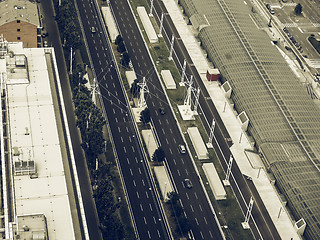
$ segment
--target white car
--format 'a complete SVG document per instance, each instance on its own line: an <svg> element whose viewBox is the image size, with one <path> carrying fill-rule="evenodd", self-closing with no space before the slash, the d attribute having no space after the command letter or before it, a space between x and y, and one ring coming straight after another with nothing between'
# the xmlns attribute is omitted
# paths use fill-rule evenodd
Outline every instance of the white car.
<svg viewBox="0 0 320 240"><path fill-rule="evenodd" d="M185 154L186 153L186 149L185 145L181 144L179 146L178 144L178 149L181 154Z"/></svg>

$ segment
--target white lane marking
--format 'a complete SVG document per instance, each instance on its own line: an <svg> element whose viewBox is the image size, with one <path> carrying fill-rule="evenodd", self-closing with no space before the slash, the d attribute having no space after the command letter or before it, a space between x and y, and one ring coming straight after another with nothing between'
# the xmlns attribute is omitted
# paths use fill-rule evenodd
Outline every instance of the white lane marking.
<svg viewBox="0 0 320 240"><path fill-rule="evenodd" d="M124 143L122 136L120 138L122 143L123 141Z"/></svg>
<svg viewBox="0 0 320 240"><path fill-rule="evenodd" d="M167 137L166 139L165 139L167 144L169 144Z"/></svg>
<svg viewBox="0 0 320 240"><path fill-rule="evenodd" d="M112 111L113 109L113 114L115 114L115 109L113 107ZM118 128L119 128L119 127L118 126Z"/></svg>
<svg viewBox="0 0 320 240"><path fill-rule="evenodd" d="M186 170L185 168L186 174L187 175L189 175L188 172L187 168Z"/></svg>
<svg viewBox="0 0 320 240"><path fill-rule="evenodd" d="M190 203L190 207L192 211L193 213L194 211L194 210L191 204Z"/></svg>
<svg viewBox="0 0 320 240"><path fill-rule="evenodd" d="M147 231L149 239L151 239L151 236L149 230Z"/></svg>
<svg viewBox="0 0 320 240"><path fill-rule="evenodd" d="M197 200L198 198L198 197L195 191L194 194L196 198Z"/></svg>
<svg viewBox="0 0 320 240"><path fill-rule="evenodd" d="M126 127L126 131L129 132L128 127Z"/></svg>
<svg viewBox="0 0 320 240"><path fill-rule="evenodd" d="M177 169L178 175L181 176L180 173L179 169Z"/></svg>
<svg viewBox="0 0 320 240"><path fill-rule="evenodd" d="M133 177L133 173L131 168L130 167L130 172Z"/></svg>
<svg viewBox="0 0 320 240"><path fill-rule="evenodd" d="M136 188L136 183L134 179L133 182L133 183Z"/></svg>
<svg viewBox="0 0 320 240"><path fill-rule="evenodd" d="M172 151L170 147L169 150L172 155Z"/></svg>
<svg viewBox="0 0 320 240"><path fill-rule="evenodd" d="M140 198L139 195L139 194L140 193L136 192L138 199Z"/></svg>
<svg viewBox="0 0 320 240"><path fill-rule="evenodd" d="M135 157L136 163L138 163L138 161L137 157Z"/></svg>
<svg viewBox="0 0 320 240"><path fill-rule="evenodd" d="M173 133L172 129L170 128L169 130L171 134Z"/></svg>
<svg viewBox="0 0 320 240"><path fill-rule="evenodd" d="M176 165L176 161L177 160L173 159L175 165Z"/></svg>
<svg viewBox="0 0 320 240"><path fill-rule="evenodd" d="M132 147L132 151L135 152L135 150L133 146Z"/></svg>
<svg viewBox="0 0 320 240"><path fill-rule="evenodd" d="M196 223L199 227L199 224L197 218L195 218Z"/></svg>
<svg viewBox="0 0 320 240"><path fill-rule="evenodd" d="M115 120L118 124L118 120L115 116Z"/></svg>
<svg viewBox="0 0 320 240"><path fill-rule="evenodd" d="M153 211L152 206L149 202L149 205L150 211ZM154 220L155 222L155 218L153 216Z"/></svg>
<svg viewBox="0 0 320 240"><path fill-rule="evenodd" d="M125 147L124 147L123 147L125 154L127 151Z"/></svg>
<svg viewBox="0 0 320 240"><path fill-rule="evenodd" d="M204 220L206 224L208 224L205 216L204 219Z"/></svg>
<svg viewBox="0 0 320 240"><path fill-rule="evenodd" d="M127 163L130 164L129 158L127 158Z"/></svg>
<svg viewBox="0 0 320 240"><path fill-rule="evenodd" d="M200 211L202 212L203 210L202 211L202 206L199 204Z"/></svg>
<svg viewBox="0 0 320 240"><path fill-rule="evenodd" d="M165 134L165 132L163 128L162 129L163 134Z"/></svg>
<svg viewBox="0 0 320 240"><path fill-rule="evenodd" d="M143 179L142 178L142 183L144 187L145 185L145 183Z"/></svg>
<svg viewBox="0 0 320 240"><path fill-rule="evenodd" d="M139 167L138 170L141 175L141 171Z"/></svg>
<svg viewBox="0 0 320 240"><path fill-rule="evenodd" d="M160 239L161 237L159 230L157 228L157 232Z"/></svg>
<svg viewBox="0 0 320 240"><path fill-rule="evenodd" d="M143 217L144 219L145 224L147 225L147 222L145 217Z"/></svg>
<svg viewBox="0 0 320 240"><path fill-rule="evenodd" d="M181 157L181 161L183 165L184 163L184 161Z"/></svg>
<svg viewBox="0 0 320 240"><path fill-rule="evenodd" d="M201 236L203 240L204 238L202 231L200 231L200 234Z"/></svg>
<svg viewBox="0 0 320 240"><path fill-rule="evenodd" d="M189 199L188 192L187 194L186 192L186 196L189 201Z"/></svg>
<svg viewBox="0 0 320 240"><path fill-rule="evenodd" d="M155 217L153 216L154 223L156 224L157 223Z"/></svg>
<svg viewBox="0 0 320 240"><path fill-rule="evenodd" d="M161 126L161 120L159 118L159 123ZM157 112L156 110L156 114L159 114Z"/></svg>
<svg viewBox="0 0 320 240"><path fill-rule="evenodd" d="M141 203L140 206L141 211L143 211L143 208Z"/></svg>
<svg viewBox="0 0 320 240"><path fill-rule="evenodd" d="M149 198L148 193L146 190L146 197Z"/></svg>
<svg viewBox="0 0 320 240"><path fill-rule="evenodd" d="M213 238L213 236L211 230L209 230L210 237Z"/></svg>

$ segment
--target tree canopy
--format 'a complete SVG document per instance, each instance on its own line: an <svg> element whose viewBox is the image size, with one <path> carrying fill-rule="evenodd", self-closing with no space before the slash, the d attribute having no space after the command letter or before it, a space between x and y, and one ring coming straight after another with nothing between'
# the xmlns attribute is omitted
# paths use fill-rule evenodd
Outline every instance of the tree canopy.
<svg viewBox="0 0 320 240"><path fill-rule="evenodd" d="M144 124L146 124L150 122L151 120L150 114L150 110L147 108L145 109L142 111L141 110L140 117L140 121Z"/></svg>
<svg viewBox="0 0 320 240"><path fill-rule="evenodd" d="M128 68L130 60L129 54L126 52L124 52L122 56L122 59L120 60L120 64L124 66L126 68Z"/></svg>
<svg viewBox="0 0 320 240"><path fill-rule="evenodd" d="M295 8L295 13L298 15L302 13L302 5L299 3L298 3Z"/></svg>
<svg viewBox="0 0 320 240"><path fill-rule="evenodd" d="M137 84L139 83L138 79L135 79L131 86L130 91L133 97L138 97L140 90L140 86Z"/></svg>
<svg viewBox="0 0 320 240"><path fill-rule="evenodd" d="M165 153L164 150L160 147L156 149L152 157L152 160L156 162L160 162L164 161L165 157Z"/></svg>

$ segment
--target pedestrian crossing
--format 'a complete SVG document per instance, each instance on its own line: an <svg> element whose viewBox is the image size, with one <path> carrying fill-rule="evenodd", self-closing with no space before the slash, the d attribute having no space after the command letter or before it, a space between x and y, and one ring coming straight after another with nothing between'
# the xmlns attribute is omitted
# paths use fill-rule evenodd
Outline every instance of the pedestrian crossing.
<svg viewBox="0 0 320 240"><path fill-rule="evenodd" d="M305 59L308 65L313 68L320 68L320 59Z"/></svg>
<svg viewBox="0 0 320 240"><path fill-rule="evenodd" d="M294 3L284 3L284 6L296 6L298 4Z"/></svg>
<svg viewBox="0 0 320 240"><path fill-rule="evenodd" d="M284 23L283 26L287 28L298 27L298 24L296 23Z"/></svg>
<svg viewBox="0 0 320 240"><path fill-rule="evenodd" d="M320 27L320 23L313 23L311 24L315 27Z"/></svg>
<svg viewBox="0 0 320 240"><path fill-rule="evenodd" d="M290 23L283 23L283 26L287 28L300 27L307 26L320 27L320 23L298 23L292 22Z"/></svg>

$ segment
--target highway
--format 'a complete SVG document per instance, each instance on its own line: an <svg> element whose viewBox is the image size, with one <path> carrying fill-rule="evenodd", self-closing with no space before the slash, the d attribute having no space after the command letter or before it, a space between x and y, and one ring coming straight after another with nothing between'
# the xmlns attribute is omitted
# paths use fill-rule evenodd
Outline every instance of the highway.
<svg viewBox="0 0 320 240"><path fill-rule="evenodd" d="M182 40L179 35L169 14L164 14L168 13L162 1L155 0L153 3L154 9L153 13L158 25L160 25L161 13L164 13L163 29L162 35L163 35L167 45L169 47L173 35L175 38L173 59L181 73L184 59L187 61L186 75L189 76L193 75L194 83L195 88L199 87L201 90L200 94L198 112L203 125L209 137L210 127L213 119L215 120L216 124L214 131L214 136L213 145L216 153L225 172L227 169L227 164L230 158L231 153L229 147L233 144L216 109L185 47ZM254 205L252 211L252 216L249 222L252 232L256 239L281 239L262 201L254 185L247 180L242 174L235 161L233 161L232 169L232 173L230 177L230 181L232 189L244 214L246 214L248 204L251 196L254 198Z"/></svg>
<svg viewBox="0 0 320 240"><path fill-rule="evenodd" d="M151 114L152 123L160 143L166 154L166 164L169 170L171 179L173 181L175 191L179 194L185 213L191 224L192 234L195 239L224 239L215 219L212 207L209 203L198 175L196 172L195 167L189 154L180 154L178 150L178 145L185 142L183 137L171 110L165 93L160 83L160 80L154 65L145 45L127 0L110 0L112 10L132 61L137 77L140 81L145 76L149 92L146 101ZM183 180L189 178L193 184L193 189L186 189L183 184ZM159 112L160 107L165 108L166 114L162 116Z"/></svg>
<svg viewBox="0 0 320 240"><path fill-rule="evenodd" d="M130 212L135 230L137 239L171 239L170 231L162 210L159 199L157 195L145 154L142 147L141 140L138 136L137 129L132 116L122 83L120 79L119 74L108 38L97 6L96 1L82 0L76 0L77 10L91 63L98 85L104 112L108 123L108 127L121 176L123 185L125 190ZM95 30L94 34L91 30L93 26Z"/></svg>

